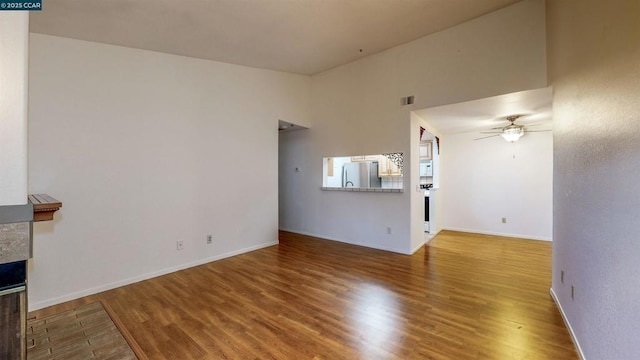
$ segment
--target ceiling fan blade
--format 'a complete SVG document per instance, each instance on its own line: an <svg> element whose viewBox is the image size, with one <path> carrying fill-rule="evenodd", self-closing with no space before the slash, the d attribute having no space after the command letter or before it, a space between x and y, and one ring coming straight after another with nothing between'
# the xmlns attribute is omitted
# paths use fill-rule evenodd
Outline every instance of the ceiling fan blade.
<svg viewBox="0 0 640 360"><path fill-rule="evenodd" d="M526 127L535 126L541 125L546 123L544 122L536 122L538 123L525 124Z"/></svg>
<svg viewBox="0 0 640 360"><path fill-rule="evenodd" d="M498 132L484 131L480 131L481 134L499 134L503 133L502 131Z"/></svg>
<svg viewBox="0 0 640 360"><path fill-rule="evenodd" d="M474 141L477 140L485 139L498 136L500 135L498 134L494 135L492 135L478 138L474 139Z"/></svg>
<svg viewBox="0 0 640 360"><path fill-rule="evenodd" d="M490 129L492 130L504 129L506 127L502 126L504 127L496 127Z"/></svg>
<svg viewBox="0 0 640 360"><path fill-rule="evenodd" d="M525 132L529 133L530 132L548 132L553 130L550 129L546 129L548 130L526 130Z"/></svg>

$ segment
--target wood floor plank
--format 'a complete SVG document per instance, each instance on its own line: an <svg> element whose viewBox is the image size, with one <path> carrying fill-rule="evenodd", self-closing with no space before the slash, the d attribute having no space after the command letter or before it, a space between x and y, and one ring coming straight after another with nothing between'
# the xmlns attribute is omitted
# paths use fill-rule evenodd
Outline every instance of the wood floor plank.
<svg viewBox="0 0 640 360"><path fill-rule="evenodd" d="M281 231L279 245L221 260L37 311L34 315L41 316L98 300L106 301L149 359L562 359L578 359L577 354L560 315L549 295L551 267L551 243L545 242L444 231L412 256L390 253Z"/></svg>

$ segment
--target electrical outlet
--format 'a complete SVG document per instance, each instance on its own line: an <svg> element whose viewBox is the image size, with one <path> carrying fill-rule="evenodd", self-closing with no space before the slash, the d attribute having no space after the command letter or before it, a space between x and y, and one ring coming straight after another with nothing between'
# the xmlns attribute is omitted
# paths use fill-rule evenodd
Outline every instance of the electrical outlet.
<svg viewBox="0 0 640 360"><path fill-rule="evenodd" d="M502 223L505 224L507 223L507 218L506 217L502 217L501 220Z"/></svg>
<svg viewBox="0 0 640 360"><path fill-rule="evenodd" d="M207 239L206 243L208 244L212 244L213 241L212 236L213 235L207 235Z"/></svg>
<svg viewBox="0 0 640 360"><path fill-rule="evenodd" d="M571 285L571 299L574 300L574 287L575 286Z"/></svg>
<svg viewBox="0 0 640 360"><path fill-rule="evenodd" d="M178 240L176 243L176 247L178 251L183 250L184 246L184 244L182 240Z"/></svg>
<svg viewBox="0 0 640 360"><path fill-rule="evenodd" d="M561 270L561 275L560 273L561 278L561 280L560 278L562 284L564 284L564 270Z"/></svg>

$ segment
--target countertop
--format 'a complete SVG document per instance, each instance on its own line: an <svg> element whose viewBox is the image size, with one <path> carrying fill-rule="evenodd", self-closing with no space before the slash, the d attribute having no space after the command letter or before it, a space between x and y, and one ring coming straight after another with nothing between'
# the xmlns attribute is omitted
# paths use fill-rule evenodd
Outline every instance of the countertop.
<svg viewBox="0 0 640 360"><path fill-rule="evenodd" d="M357 188L351 187L347 188L337 187L321 187L321 190L326 191L332 191L355 192L364 192L387 193L403 193L405 189L399 188Z"/></svg>

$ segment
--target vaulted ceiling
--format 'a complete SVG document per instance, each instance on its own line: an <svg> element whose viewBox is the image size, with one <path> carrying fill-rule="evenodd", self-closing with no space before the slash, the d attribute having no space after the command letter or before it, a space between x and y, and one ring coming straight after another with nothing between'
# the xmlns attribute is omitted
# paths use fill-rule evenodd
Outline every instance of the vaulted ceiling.
<svg viewBox="0 0 640 360"><path fill-rule="evenodd" d="M160 0L56 0L44 2L44 10L30 13L30 30L33 32L200 58L260 68L303 74L315 74L456 25L517 2L518 0L183 0L176 1Z"/></svg>

